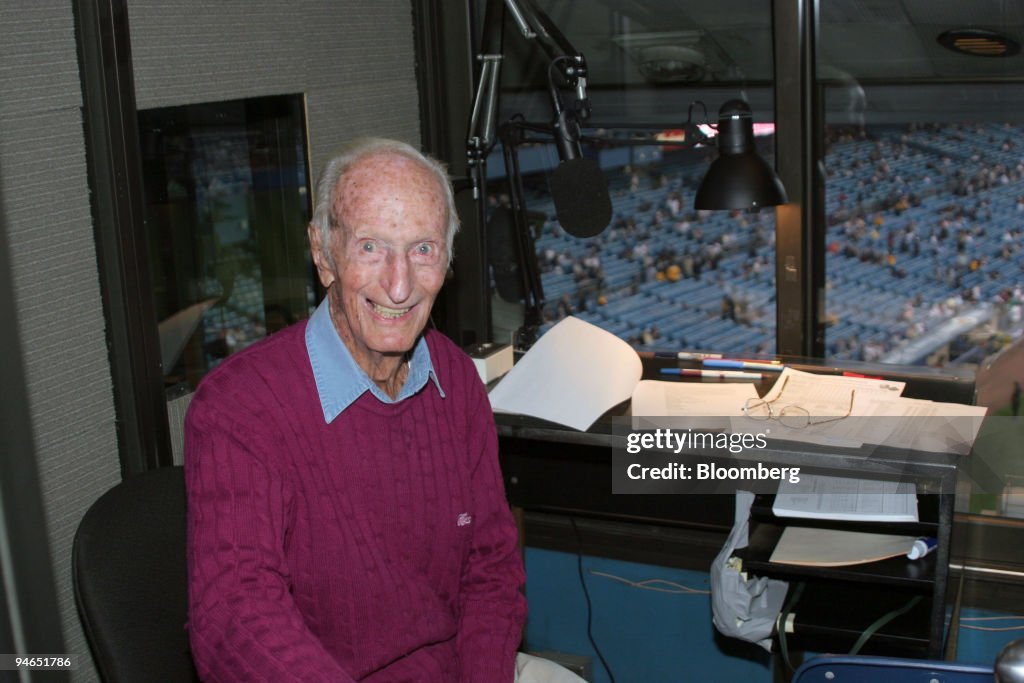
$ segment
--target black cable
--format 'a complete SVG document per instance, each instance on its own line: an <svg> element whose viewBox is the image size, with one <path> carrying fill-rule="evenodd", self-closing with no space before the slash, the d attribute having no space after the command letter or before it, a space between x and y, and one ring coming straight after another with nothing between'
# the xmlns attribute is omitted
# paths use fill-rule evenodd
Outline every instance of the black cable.
<svg viewBox="0 0 1024 683"><path fill-rule="evenodd" d="M856 655L871 636L883 626L899 616L909 611L923 599L920 595L912 598L902 607L894 610L882 616L868 627L861 635L849 653L851 655Z"/></svg>
<svg viewBox="0 0 1024 683"><path fill-rule="evenodd" d="M595 641L592 630L592 623L593 611L592 604L586 584L583 569L583 562L582 541L574 516L569 518L577 543L577 567L579 579L583 590L587 607L587 635L590 643L607 673L611 683L615 683L615 678L603 654Z"/></svg>
<svg viewBox="0 0 1024 683"><path fill-rule="evenodd" d="M873 635L882 627L894 619L908 612L922 600L922 596L915 596L904 605L887 613L868 626L862 633L850 651L848 655L856 655ZM805 585L802 581L796 587L780 613L778 625L778 632L781 655L784 663L790 670L794 670L789 656L786 633L786 622L789 616L803 592Z"/></svg>
<svg viewBox="0 0 1024 683"><path fill-rule="evenodd" d="M805 583L801 582L797 584L779 615L778 622L778 632L781 656L786 667L791 671L795 670L790 661L786 633L786 623L791 612L802 595L805 588Z"/></svg>
<svg viewBox="0 0 1024 683"><path fill-rule="evenodd" d="M557 84L555 83L554 70L559 63L571 60L568 56L563 55L554 59L549 65L547 73L549 94L552 99L555 112L556 119L560 116L563 106Z"/></svg>

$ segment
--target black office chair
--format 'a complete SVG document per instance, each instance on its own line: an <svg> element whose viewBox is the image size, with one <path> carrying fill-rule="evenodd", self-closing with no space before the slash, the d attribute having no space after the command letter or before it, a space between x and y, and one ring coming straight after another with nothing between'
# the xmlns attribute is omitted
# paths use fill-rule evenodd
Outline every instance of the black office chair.
<svg viewBox="0 0 1024 683"><path fill-rule="evenodd" d="M185 625L187 618L186 512L183 467L164 467L127 479L100 497L86 512L75 535L72 559L74 592L81 622L100 676L106 683L134 683L141 681L193 682L199 680L192 662Z"/></svg>

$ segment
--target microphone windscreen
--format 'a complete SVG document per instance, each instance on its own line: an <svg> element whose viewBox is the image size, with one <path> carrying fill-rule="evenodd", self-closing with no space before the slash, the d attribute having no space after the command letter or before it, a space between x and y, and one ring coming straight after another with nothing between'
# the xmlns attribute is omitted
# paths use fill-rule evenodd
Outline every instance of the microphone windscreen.
<svg viewBox="0 0 1024 683"><path fill-rule="evenodd" d="M581 157L562 162L555 169L549 180L549 185L558 221L566 232L577 237L592 237L602 232L610 223L612 215L612 206L608 188L608 182L597 163L591 159Z"/></svg>

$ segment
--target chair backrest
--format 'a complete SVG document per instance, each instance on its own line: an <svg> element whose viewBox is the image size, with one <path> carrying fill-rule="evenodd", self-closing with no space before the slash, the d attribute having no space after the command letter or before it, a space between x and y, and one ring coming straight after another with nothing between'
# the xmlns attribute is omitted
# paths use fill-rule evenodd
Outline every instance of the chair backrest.
<svg viewBox="0 0 1024 683"><path fill-rule="evenodd" d="M798 668L790 683L992 683L994 668L953 662L869 656L854 656L843 655L813 657Z"/></svg>
<svg viewBox="0 0 1024 683"><path fill-rule="evenodd" d="M125 480L99 498L84 515L75 536L72 557L73 585L80 618L99 673L105 682L115 683L157 680L177 683L198 681L190 654L187 635L186 509L183 467L164 467Z"/></svg>

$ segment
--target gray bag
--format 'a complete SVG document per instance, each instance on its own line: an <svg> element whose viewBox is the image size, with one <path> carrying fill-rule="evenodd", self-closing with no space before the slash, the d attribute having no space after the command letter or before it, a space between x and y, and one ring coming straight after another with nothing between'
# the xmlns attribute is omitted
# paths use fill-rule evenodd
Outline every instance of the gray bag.
<svg viewBox="0 0 1024 683"><path fill-rule="evenodd" d="M713 622L721 634L755 643L771 652L773 627L784 601L788 587L787 582L761 577L749 577L742 570L742 561L733 555L735 550L748 547L749 512L755 496L747 491L737 491L736 496L736 508L734 525L724 547L715 559L711 568L711 587Z"/></svg>

